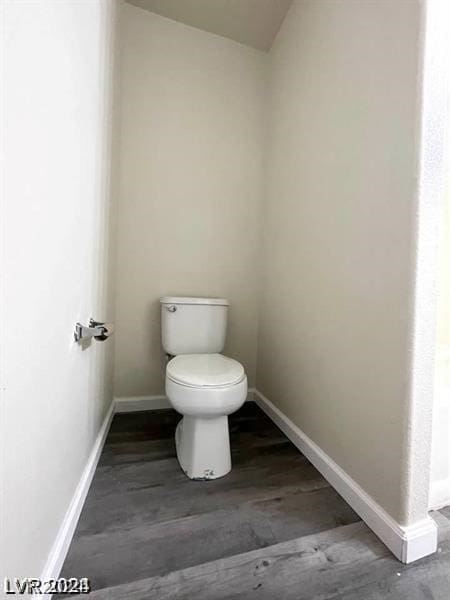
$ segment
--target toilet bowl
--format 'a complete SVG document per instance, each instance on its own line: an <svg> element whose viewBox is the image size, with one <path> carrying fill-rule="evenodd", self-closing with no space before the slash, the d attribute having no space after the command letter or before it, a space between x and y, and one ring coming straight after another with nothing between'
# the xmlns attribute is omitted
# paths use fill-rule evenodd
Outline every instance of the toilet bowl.
<svg viewBox="0 0 450 600"><path fill-rule="evenodd" d="M247 394L247 379L242 365L237 361L217 353L210 354L188 354L176 356L168 362L166 370L166 394L173 407L183 416L176 429L175 440L178 461L185 474L192 479L204 480L222 477L231 470L231 458L228 423L228 415L239 409L245 401Z"/></svg>

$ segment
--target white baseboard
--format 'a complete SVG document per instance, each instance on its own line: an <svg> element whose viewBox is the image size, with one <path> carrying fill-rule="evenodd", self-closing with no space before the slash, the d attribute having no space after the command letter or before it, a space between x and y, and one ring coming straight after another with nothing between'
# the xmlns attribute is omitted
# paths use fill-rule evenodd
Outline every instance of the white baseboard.
<svg viewBox="0 0 450 600"><path fill-rule="evenodd" d="M69 506L52 547L41 577L42 582L58 577L61 571L78 522L85 500L97 466L109 429L114 413L114 402L112 402L105 417L75 491ZM49 600L51 595L41 595L36 597L42 600Z"/></svg>
<svg viewBox="0 0 450 600"><path fill-rule="evenodd" d="M170 408L170 403L166 396L162 395L154 395L152 396L116 397L114 401L116 413L124 413L142 411L146 411Z"/></svg>
<svg viewBox="0 0 450 600"><path fill-rule="evenodd" d="M246 402L255 401L256 388L249 388L248 390Z"/></svg>
<svg viewBox="0 0 450 600"><path fill-rule="evenodd" d="M116 397L114 402L115 406L115 413L124 413L142 411L147 411L170 408L171 405L168 399L165 395L155 395L151 396ZM246 402L247 401L254 401L254 388L249 388Z"/></svg>
<svg viewBox="0 0 450 600"><path fill-rule="evenodd" d="M405 527L400 525L335 462L285 415L256 389L254 393L255 401L262 409L310 461L345 500L400 561L409 563L435 552L437 548L437 526L431 517L427 517L413 525Z"/></svg>

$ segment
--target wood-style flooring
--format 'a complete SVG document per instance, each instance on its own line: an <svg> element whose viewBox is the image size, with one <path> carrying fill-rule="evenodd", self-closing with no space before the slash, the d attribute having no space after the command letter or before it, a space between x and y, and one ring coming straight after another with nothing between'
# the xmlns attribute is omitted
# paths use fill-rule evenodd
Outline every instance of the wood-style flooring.
<svg viewBox="0 0 450 600"><path fill-rule="evenodd" d="M115 416L62 573L63 577L89 577L93 591L89 597L95 600L229 600L234 599L285 600L450 600L450 522L445 511L438 515L442 539L439 554L406 567L399 563L360 520L356 514L254 403L249 402L230 418L233 471L224 478L205 482L191 481L182 472L175 457L174 430L180 416L172 410L120 414Z"/></svg>

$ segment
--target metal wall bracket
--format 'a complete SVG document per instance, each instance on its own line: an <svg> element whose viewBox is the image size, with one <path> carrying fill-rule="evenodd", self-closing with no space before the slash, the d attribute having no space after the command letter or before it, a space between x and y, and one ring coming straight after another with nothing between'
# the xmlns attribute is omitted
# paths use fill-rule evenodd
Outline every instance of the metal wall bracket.
<svg viewBox="0 0 450 600"><path fill-rule="evenodd" d="M113 332L113 326L114 325L96 321L94 319L90 319L88 326L85 326L78 322L75 326L74 337L75 341L78 342L83 339L93 338L99 341L105 341Z"/></svg>

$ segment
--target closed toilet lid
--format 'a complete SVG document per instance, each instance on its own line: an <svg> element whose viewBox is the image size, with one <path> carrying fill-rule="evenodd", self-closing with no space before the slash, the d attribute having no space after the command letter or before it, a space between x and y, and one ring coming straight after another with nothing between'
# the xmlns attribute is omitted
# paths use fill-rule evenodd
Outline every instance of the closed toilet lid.
<svg viewBox="0 0 450 600"><path fill-rule="evenodd" d="M243 366L237 361L219 354L187 354L174 357L167 365L166 374L172 380L183 385L198 387L217 387L235 384L241 381L245 376L245 372Z"/></svg>

